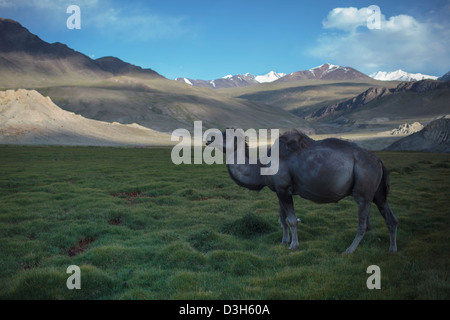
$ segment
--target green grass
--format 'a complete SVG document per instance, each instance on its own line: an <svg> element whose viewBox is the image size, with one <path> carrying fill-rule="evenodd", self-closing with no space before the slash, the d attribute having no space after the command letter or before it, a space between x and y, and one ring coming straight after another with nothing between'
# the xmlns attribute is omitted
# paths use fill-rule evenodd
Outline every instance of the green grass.
<svg viewBox="0 0 450 320"><path fill-rule="evenodd" d="M44 147L0 146L0 299L450 299L449 262L449 226L450 154L378 153L391 171L390 205L399 219L398 253L388 254L389 240L388 231L376 208L372 207L371 228L353 255L341 255L353 239L357 225L356 204L349 198L336 204L318 205L299 198L295 199L296 211L303 221L299 228L299 250L295 252L280 244L282 232L278 222L278 204L275 194L266 189L258 193L238 187L231 180L224 165L173 165L170 160L170 149L158 148L144 149L74 147ZM377 264L381 270L381 290L370 290L366 288L367 266ZM81 269L81 290L68 290L66 268L77 264Z"/></svg>

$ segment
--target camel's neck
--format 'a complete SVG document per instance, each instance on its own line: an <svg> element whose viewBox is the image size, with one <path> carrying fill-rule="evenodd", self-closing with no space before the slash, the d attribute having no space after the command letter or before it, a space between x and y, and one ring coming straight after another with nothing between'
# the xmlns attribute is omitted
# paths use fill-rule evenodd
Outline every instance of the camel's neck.
<svg viewBox="0 0 450 320"><path fill-rule="evenodd" d="M257 164L244 164L227 164L228 171L233 181L240 186L247 188L251 190L261 190L265 185L264 176L262 176L260 172L261 168L261 163L260 165L259 160Z"/></svg>

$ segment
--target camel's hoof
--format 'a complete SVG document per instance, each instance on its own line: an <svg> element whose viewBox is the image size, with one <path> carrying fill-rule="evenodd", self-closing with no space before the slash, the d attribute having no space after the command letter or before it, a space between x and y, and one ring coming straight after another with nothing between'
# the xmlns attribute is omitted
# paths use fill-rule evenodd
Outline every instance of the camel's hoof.
<svg viewBox="0 0 450 320"><path fill-rule="evenodd" d="M291 251L296 251L298 248L298 244L294 245L291 244L289 248Z"/></svg>
<svg viewBox="0 0 450 320"><path fill-rule="evenodd" d="M394 248L389 248L389 252L393 253L397 252L397 248L396 247Z"/></svg>
<svg viewBox="0 0 450 320"><path fill-rule="evenodd" d="M345 255L353 253L355 251L350 250L350 248L347 248L343 253L342 251L342 255Z"/></svg>

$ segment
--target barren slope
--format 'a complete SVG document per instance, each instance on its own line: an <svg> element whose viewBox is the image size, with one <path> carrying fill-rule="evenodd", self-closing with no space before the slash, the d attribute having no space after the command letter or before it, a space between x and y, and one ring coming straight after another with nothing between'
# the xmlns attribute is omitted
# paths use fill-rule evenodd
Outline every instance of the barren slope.
<svg viewBox="0 0 450 320"><path fill-rule="evenodd" d="M49 97L44 97L35 90L28 90L21 89L15 90L0 91L0 143L35 144L80 145L107 145L111 146L128 145L171 145L170 136L135 124L127 125L116 123L109 123L88 119L74 113L65 111L55 105Z"/></svg>

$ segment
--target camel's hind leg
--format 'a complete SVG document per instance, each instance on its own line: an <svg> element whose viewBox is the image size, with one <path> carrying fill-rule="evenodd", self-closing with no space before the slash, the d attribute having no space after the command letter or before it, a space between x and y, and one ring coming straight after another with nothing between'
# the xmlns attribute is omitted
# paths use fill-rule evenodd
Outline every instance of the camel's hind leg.
<svg viewBox="0 0 450 320"><path fill-rule="evenodd" d="M383 173L382 180L375 194L373 201L376 205L379 210L385 221L390 234L390 245L389 252L397 252L396 236L398 223L398 220L394 214L387 200L388 193L389 191L388 172L385 166L382 164Z"/></svg>
<svg viewBox="0 0 450 320"><path fill-rule="evenodd" d="M398 220L391 209L389 204L387 200L381 201L375 199L374 202L377 206L381 214L385 220L386 224L390 234L390 244L389 251L392 252L397 252L396 236L398 223Z"/></svg>
<svg viewBox="0 0 450 320"><path fill-rule="evenodd" d="M369 220L371 202L367 201L358 201L358 211L359 223L356 235L352 243L346 250L344 253L346 254L354 252L362 239L369 226L368 224Z"/></svg>

